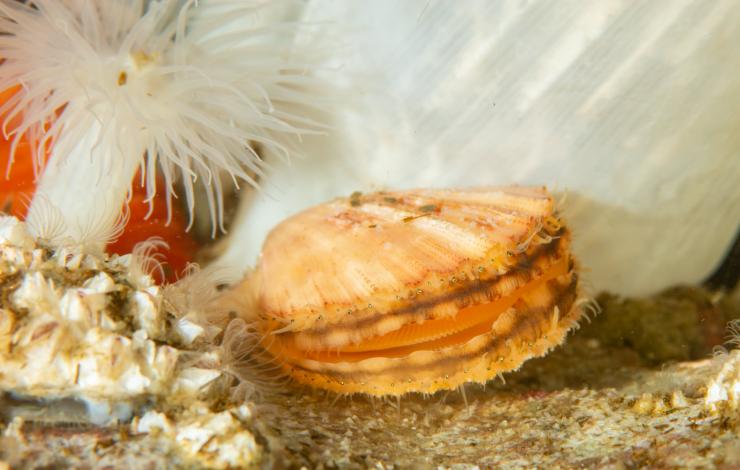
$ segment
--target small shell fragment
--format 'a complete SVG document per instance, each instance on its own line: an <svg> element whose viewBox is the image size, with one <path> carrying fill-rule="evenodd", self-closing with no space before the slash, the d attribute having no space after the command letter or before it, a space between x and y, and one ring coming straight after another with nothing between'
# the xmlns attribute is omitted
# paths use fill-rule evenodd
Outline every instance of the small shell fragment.
<svg viewBox="0 0 740 470"><path fill-rule="evenodd" d="M282 222L268 235L252 284L256 289L264 337L263 344L290 376L302 383L336 392L387 395L452 389L466 382L483 383L501 373L517 369L526 359L542 355L560 343L582 314L576 305L577 277L569 250L570 235L555 213L552 198L544 188L505 187L461 190L420 190L358 194L311 208Z"/></svg>

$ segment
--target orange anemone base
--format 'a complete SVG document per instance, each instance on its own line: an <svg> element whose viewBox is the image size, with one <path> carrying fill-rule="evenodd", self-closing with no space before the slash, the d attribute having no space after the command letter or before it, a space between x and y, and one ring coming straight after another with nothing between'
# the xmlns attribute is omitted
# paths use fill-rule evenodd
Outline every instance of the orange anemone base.
<svg viewBox="0 0 740 470"><path fill-rule="evenodd" d="M187 221L184 213L178 207L173 207L172 221L167 225L166 199L162 190L152 202L152 213L148 216L150 208L146 198L146 189L135 183L128 206L130 217L121 237L106 246L107 253L123 255L131 252L136 244L151 237L161 237L169 246L169 250L161 251L157 254L163 262L164 276L155 270L153 274L157 283L173 282L181 275L188 263L192 262L198 246L192 236L186 232ZM24 220L36 187L36 178L33 162L33 154L31 146L25 137L20 140L15 150L14 161L10 162L12 139L6 139L4 133L0 132L0 207L0 211ZM20 87L14 87L0 92L0 105L4 103L19 91ZM164 188L164 180L158 179L157 184L158 188ZM5 123L5 117L0 115L0 122ZM133 182L140 181L138 173Z"/></svg>

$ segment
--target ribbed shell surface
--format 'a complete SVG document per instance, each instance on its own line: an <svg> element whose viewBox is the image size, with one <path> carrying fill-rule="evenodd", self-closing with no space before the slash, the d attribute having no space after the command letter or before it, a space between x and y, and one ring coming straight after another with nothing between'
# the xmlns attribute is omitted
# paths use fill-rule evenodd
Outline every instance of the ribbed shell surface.
<svg viewBox="0 0 740 470"><path fill-rule="evenodd" d="M356 322L415 304L431 303L425 318L454 315L458 308L439 301L440 297L507 272L547 224L553 221L553 201L544 188L500 187L462 190L418 190L357 194L308 209L286 220L274 229L267 238L257 270L259 306L264 316L284 325L291 331L320 328L348 321ZM391 331L400 325L390 323L384 330Z"/></svg>

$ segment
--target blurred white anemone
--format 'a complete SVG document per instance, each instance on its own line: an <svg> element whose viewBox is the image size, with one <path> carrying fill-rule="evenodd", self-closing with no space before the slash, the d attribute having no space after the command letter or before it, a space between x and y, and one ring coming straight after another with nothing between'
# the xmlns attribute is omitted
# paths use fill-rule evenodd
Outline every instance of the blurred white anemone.
<svg viewBox="0 0 740 470"><path fill-rule="evenodd" d="M336 21L344 26L345 55L337 59L345 74L365 77L357 88L361 112L336 116L337 130L326 139L311 139L304 148L310 158L270 173L266 186L276 188L243 208L236 238L223 260L255 261L264 233L288 214L336 195L382 188L445 187L518 183L540 185L565 194L566 218L574 234L574 248L586 270L584 277L596 289L608 289L626 294L644 294L673 284L701 282L719 264L740 224L740 57L740 3L734 0L699 0L505 1L377 0L365 3L309 1L304 19Z"/></svg>

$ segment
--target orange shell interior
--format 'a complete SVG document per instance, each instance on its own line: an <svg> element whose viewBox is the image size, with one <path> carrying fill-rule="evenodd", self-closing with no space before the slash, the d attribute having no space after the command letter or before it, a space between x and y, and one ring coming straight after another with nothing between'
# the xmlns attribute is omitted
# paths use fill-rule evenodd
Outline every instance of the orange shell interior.
<svg viewBox="0 0 740 470"><path fill-rule="evenodd" d="M406 356L416 351L440 349L464 343L475 337L490 331L491 326L499 316L513 306L526 294L531 294L550 280L565 275L569 272L569 258L564 256L550 266L546 272L536 280L520 287L506 296L490 302L462 308L455 316L408 324L392 332L365 340L360 343L345 346L335 350L311 351L298 348L291 333L268 335L264 340L265 347L273 353L285 358L289 361L307 359L326 363L347 362L354 362L376 357L394 358Z"/></svg>

